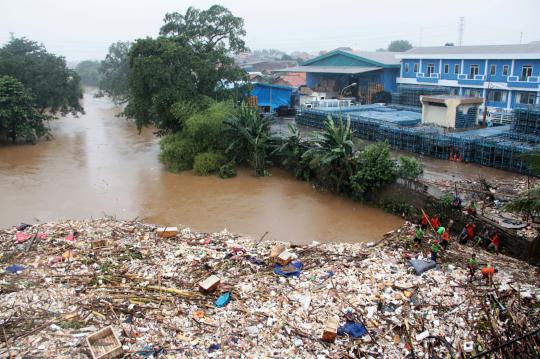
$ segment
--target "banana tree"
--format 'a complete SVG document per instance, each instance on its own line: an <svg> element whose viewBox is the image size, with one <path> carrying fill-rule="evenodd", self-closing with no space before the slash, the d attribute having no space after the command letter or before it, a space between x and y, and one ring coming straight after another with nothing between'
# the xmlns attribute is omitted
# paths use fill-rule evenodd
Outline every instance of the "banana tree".
<svg viewBox="0 0 540 359"><path fill-rule="evenodd" d="M352 140L352 133L349 117L344 125L341 116L338 120L336 125L329 115L324 123L323 130L312 133L312 137L309 140L311 146L301 157L310 160L310 166L315 170L324 173L322 180L329 180L331 186L336 193L340 193L348 188L348 179L355 173L356 167L356 159L354 155L354 144Z"/></svg>
<svg viewBox="0 0 540 359"><path fill-rule="evenodd" d="M234 159L236 163L249 163L254 168L256 176L263 176L267 173L265 168L270 139L270 124L267 120L259 116L256 110L248 106L243 103L234 115L224 121L227 126L225 132L229 142L226 152Z"/></svg>

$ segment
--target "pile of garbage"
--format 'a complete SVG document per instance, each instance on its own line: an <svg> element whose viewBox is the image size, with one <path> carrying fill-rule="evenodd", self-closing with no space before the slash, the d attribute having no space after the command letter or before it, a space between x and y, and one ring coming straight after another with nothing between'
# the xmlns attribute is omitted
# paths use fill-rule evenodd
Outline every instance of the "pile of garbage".
<svg viewBox="0 0 540 359"><path fill-rule="evenodd" d="M410 260L426 261L428 244L417 250L412 247L413 226L409 223L385 236L378 244L315 243L299 246L240 237L225 231L218 233L198 233L189 229L161 228L149 224L105 218L92 220L26 225L0 232L1 263L0 286L0 355L4 357L108 357L149 358L153 357L236 358L362 358L441 357L478 354L499 347L493 354L502 357L538 352L540 317L539 269L509 257L482 252L476 253L480 263L490 262L498 271L492 284L485 283L480 274L469 283L466 260L475 249L452 243L436 266L427 266L421 274L410 264ZM513 344L507 343L520 336L525 338Z"/></svg>

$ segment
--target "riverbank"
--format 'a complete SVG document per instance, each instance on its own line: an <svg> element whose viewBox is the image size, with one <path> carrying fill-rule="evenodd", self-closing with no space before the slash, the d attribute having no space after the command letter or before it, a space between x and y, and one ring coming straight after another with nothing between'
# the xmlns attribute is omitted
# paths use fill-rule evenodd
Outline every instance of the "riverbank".
<svg viewBox="0 0 540 359"><path fill-rule="evenodd" d="M292 357L305 358L370 357L399 358L411 353L421 357L432 351L438 356L459 353L470 340L477 354L540 327L540 278L538 269L512 258L480 251L477 258L481 264L490 262L498 269L493 286L487 286L478 273L472 284L468 282L465 264L474 248L458 245L453 237L449 250L442 254L440 266L417 277L408 263L408 259L428 256L427 244L417 251L412 248L412 226L408 223L386 235L379 245L365 244L329 243L293 246L288 249L302 265L299 275L286 277L276 274L269 255L276 242L241 237L227 232L209 234L183 229L175 238L157 238L155 226L144 223L106 219L39 224L20 231L12 229L0 231L1 265L19 273L4 271L0 276L1 293L0 318L5 332L0 341L2 356L10 353L16 357L85 357L88 353L85 337L110 324L118 335L125 353L142 355L166 351L170 357ZM349 320L366 327L367 333L355 340L347 335L339 335L334 344L320 341L326 320L335 315L342 326ZM206 295L199 293L197 284L212 274L219 276L222 282L216 291ZM496 353L502 357L532 349L533 342L527 338L526 345L505 347ZM217 308L214 303L219 296L227 292L232 295L231 302Z"/></svg>

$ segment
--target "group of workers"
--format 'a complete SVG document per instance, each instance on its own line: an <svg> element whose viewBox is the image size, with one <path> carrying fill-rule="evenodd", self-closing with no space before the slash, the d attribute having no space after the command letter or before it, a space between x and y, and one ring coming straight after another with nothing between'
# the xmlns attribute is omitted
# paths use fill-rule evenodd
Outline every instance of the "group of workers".
<svg viewBox="0 0 540 359"><path fill-rule="evenodd" d="M416 228L414 240L416 247L420 247L425 231L430 227L436 232L437 238L433 240L430 247L431 253L431 260L436 262L439 253L442 249L447 250L449 245L450 238L449 233L449 229L442 226L439 217L436 215L431 218L428 217L426 213L423 213L420 223ZM472 243L472 246L482 246L499 253L500 237L498 231L491 232L487 229L481 234L476 234L476 225L470 220L463 229L459 237L459 243L462 244ZM474 278L478 265L475 253L468 261L467 266L469 268L470 282ZM481 272L484 278L490 283L495 272L494 268L489 264L482 268ZM449 228L452 224L451 220L448 226Z"/></svg>

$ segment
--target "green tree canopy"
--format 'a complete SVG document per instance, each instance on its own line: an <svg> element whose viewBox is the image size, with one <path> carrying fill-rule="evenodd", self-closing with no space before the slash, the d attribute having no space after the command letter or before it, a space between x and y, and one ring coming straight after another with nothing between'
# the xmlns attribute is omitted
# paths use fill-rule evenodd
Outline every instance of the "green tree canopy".
<svg viewBox="0 0 540 359"><path fill-rule="evenodd" d="M9 76L0 76L0 138L9 138L14 142L21 137L30 142L35 142L36 139L47 134L48 130L44 123L46 117L40 114L34 107L34 99L22 83L13 77Z"/></svg>
<svg viewBox="0 0 540 359"><path fill-rule="evenodd" d="M119 41L110 45L108 52L105 58L101 63L99 67L100 79L99 85L100 89L113 99L114 103L124 103L128 100L129 86L129 76L130 72L129 59L129 51L131 46L131 42L125 42Z"/></svg>
<svg viewBox="0 0 540 359"><path fill-rule="evenodd" d="M411 43L409 41L405 40L395 40L390 43L388 47L388 51L395 52L403 52L408 50L412 48L413 47Z"/></svg>
<svg viewBox="0 0 540 359"><path fill-rule="evenodd" d="M0 49L0 75L9 75L19 80L34 96L36 108L42 113L46 111L53 115L59 112L63 115L69 113L76 114L84 111L79 101L82 96L82 89L79 77L75 71L67 68L65 59L47 52L44 46L24 38L14 38Z"/></svg>
<svg viewBox="0 0 540 359"><path fill-rule="evenodd" d="M99 61L86 60L81 62L76 66L75 70L80 77L81 81L84 85L93 86L98 86L100 78L99 69L100 65Z"/></svg>
<svg viewBox="0 0 540 359"><path fill-rule="evenodd" d="M131 70L129 78L129 102L124 113L129 117L134 118L139 128L153 123L159 130L159 134L163 134L180 131L183 124L171 111L172 104L190 102L199 103L206 95L213 98L217 91L229 82L235 82L244 78L245 73L235 65L231 54L246 50L243 38L245 32L242 19L235 16L227 9L217 4L206 10L200 10L190 7L185 14L174 12L166 15L158 38L138 39L132 46L129 56L129 63Z"/></svg>

